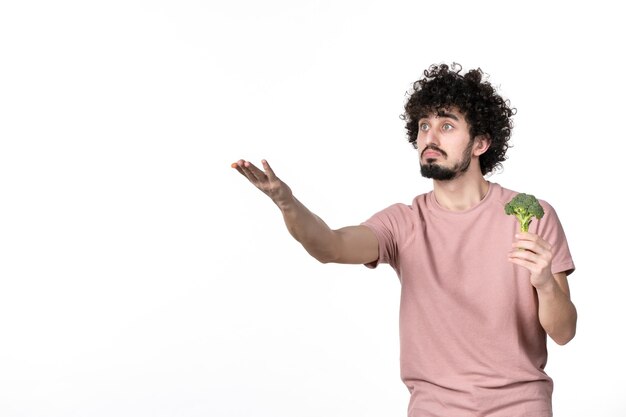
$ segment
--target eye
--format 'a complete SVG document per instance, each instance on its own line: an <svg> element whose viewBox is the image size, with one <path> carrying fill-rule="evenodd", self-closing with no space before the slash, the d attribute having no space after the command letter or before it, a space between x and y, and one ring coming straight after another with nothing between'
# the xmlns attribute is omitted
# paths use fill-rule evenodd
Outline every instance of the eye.
<svg viewBox="0 0 626 417"><path fill-rule="evenodd" d="M444 131L448 131L453 129L455 127L449 123L444 123L446 124L443 124L442 128Z"/></svg>
<svg viewBox="0 0 626 417"><path fill-rule="evenodd" d="M419 130L422 131L428 131L430 127L429 126L427 123L423 123L419 124Z"/></svg>

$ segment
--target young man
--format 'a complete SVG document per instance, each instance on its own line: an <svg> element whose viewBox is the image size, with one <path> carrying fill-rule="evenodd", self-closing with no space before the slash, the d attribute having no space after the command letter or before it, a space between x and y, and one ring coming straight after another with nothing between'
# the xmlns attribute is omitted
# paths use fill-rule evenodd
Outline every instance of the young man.
<svg viewBox="0 0 626 417"><path fill-rule="evenodd" d="M267 162L262 160L263 171L244 159L232 166L271 198L280 209L289 232L320 262L359 264L375 267L380 263L389 263L398 274L402 286L400 308L401 376L411 394L408 417L551 417L552 379L543 371L547 361L546 333L558 344L565 344L575 336L577 313L570 299L567 276L575 270L564 233L553 207L540 200L546 215L532 222L529 232L520 233L516 218L505 214L503 206L517 194L483 178L504 160L511 132L513 111L482 76L480 69L470 71L462 76L460 66L432 65L414 85L414 90L406 104L404 117L409 140L418 151L422 175L433 180L433 190L414 199L411 205L394 204L376 214L362 224L333 230L294 197L290 188L277 177Z"/></svg>

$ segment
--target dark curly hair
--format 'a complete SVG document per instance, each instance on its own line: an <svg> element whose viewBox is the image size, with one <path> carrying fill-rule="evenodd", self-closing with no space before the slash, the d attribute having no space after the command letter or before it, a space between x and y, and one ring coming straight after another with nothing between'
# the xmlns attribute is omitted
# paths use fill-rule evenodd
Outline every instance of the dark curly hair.
<svg viewBox="0 0 626 417"><path fill-rule="evenodd" d="M424 77L413 84L413 90L405 105L405 112L401 117L406 123L407 134L409 142L415 146L419 129L419 120L433 114L437 114L445 109L455 108L463 114L470 127L470 136L472 140L479 135L488 135L491 141L489 149L479 157L481 171L484 175L501 166L501 162L505 160L513 125L511 118L517 110L509 107L509 102L496 93L495 89L489 82L482 80L484 74L480 68L470 70L464 75L460 74L462 66L454 62L451 68L445 64L430 66L428 70L424 70Z"/></svg>

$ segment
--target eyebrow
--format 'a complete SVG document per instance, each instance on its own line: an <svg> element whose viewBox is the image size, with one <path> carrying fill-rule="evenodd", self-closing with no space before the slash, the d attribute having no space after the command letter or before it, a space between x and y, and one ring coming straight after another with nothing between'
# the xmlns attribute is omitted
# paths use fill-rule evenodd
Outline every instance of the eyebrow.
<svg viewBox="0 0 626 417"><path fill-rule="evenodd" d="M450 118L456 121L460 121L459 116L458 118L455 114L446 112L444 111L438 111L437 114L438 117Z"/></svg>
<svg viewBox="0 0 626 417"><path fill-rule="evenodd" d="M436 112L436 116L439 117L444 118L448 118L452 119L456 121L460 121L460 118L456 115L452 113L448 112L444 110L439 110ZM422 116L418 118L418 121L422 122L421 121L430 117L430 115L422 115Z"/></svg>

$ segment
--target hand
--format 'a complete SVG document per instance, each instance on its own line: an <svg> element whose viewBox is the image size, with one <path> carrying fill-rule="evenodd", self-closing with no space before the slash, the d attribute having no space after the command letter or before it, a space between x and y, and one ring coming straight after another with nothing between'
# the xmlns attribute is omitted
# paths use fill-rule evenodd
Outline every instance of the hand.
<svg viewBox="0 0 626 417"><path fill-rule="evenodd" d="M536 289L540 289L550 283L554 278L551 271L552 254L551 245L536 234L527 232L521 232L515 235L517 240L512 244L513 248L508 255L510 261L529 270L531 274L530 279L531 283Z"/></svg>
<svg viewBox="0 0 626 417"><path fill-rule="evenodd" d="M277 177L266 160L262 160L262 163L264 171L262 171L254 165L248 161L240 160L230 165L244 176L254 185L273 200L281 208L292 200L293 195L291 189L282 181Z"/></svg>

